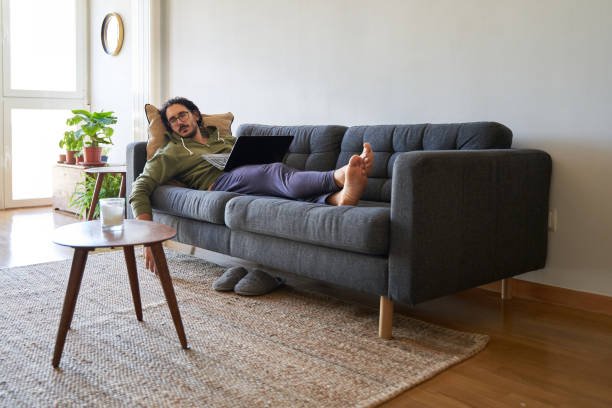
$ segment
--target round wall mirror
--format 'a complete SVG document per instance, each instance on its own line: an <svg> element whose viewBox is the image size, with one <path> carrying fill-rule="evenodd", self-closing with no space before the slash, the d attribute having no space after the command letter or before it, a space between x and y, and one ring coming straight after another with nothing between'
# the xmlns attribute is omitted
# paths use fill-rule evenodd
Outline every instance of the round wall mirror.
<svg viewBox="0 0 612 408"><path fill-rule="evenodd" d="M123 40L123 23L121 17L116 13L110 13L105 16L102 24L101 35L102 45L105 52L109 55L114 56L118 54L122 46Z"/></svg>

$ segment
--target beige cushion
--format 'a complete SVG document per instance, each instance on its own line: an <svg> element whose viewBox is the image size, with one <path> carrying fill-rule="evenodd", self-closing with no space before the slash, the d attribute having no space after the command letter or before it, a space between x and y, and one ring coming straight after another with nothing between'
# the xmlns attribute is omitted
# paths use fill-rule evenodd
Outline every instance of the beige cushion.
<svg viewBox="0 0 612 408"><path fill-rule="evenodd" d="M147 152L147 160L149 160L159 148L165 145L166 141L164 134L165 134L167 130L161 118L159 110L154 106L150 104L145 104L145 111L149 124L149 137L146 148ZM231 127L234 117L232 112L221 114L202 114L203 124L206 126L215 126L219 131L221 137L231 135Z"/></svg>
<svg viewBox="0 0 612 408"><path fill-rule="evenodd" d="M228 136L232 136L231 130L231 126L234 119L234 115L230 112L220 114L201 114L204 126L215 126L219 131L220 137Z"/></svg>

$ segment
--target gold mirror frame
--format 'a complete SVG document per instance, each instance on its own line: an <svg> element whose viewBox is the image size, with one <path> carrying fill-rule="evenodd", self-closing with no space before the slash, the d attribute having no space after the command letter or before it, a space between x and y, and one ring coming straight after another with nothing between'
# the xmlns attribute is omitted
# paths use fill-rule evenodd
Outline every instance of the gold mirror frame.
<svg viewBox="0 0 612 408"><path fill-rule="evenodd" d="M115 56L118 54L121 49L123 42L123 23L121 18L119 14L113 12L106 15L103 21L101 31L101 36L102 46L104 50L108 55ZM115 18L117 23L118 28L117 39L116 44L109 44L107 35L109 28L110 24Z"/></svg>

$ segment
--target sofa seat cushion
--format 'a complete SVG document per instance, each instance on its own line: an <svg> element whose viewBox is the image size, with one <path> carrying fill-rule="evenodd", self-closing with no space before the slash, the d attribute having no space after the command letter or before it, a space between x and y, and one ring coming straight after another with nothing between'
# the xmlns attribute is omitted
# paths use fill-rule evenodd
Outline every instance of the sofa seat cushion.
<svg viewBox="0 0 612 408"><path fill-rule="evenodd" d="M388 251L389 223L390 210L387 206L375 207L346 206L338 207L269 197L241 196L230 200L226 207L225 222L230 229L250 232L333 248L372 255L386 255Z"/></svg>
<svg viewBox="0 0 612 408"><path fill-rule="evenodd" d="M224 215L227 202L240 194L220 191L204 191L166 185L163 185L156 188L151 197L151 202L154 210L160 211L169 214L222 225L225 224Z"/></svg>

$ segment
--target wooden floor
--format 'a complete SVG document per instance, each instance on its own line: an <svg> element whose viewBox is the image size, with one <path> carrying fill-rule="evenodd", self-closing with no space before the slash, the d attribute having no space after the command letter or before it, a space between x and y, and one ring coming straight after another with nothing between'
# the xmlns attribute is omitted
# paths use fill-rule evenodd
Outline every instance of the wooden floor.
<svg viewBox="0 0 612 408"><path fill-rule="evenodd" d="M493 293L478 288L427 302L412 308L396 305L397 312L455 329L489 334L491 340L487 348L476 356L446 371L383 405L391 407L612 407L612 317L531 301L516 299L503 302ZM15 266L68 258L72 257L72 249L62 248L50 243L52 228L78 220L54 212L48 208L0 211L0 266ZM289 285L304 287L348 299L378 306L378 299L294 276L285 275ZM238 263L254 266L248 262L198 249L195 254L222 265L234 265Z"/></svg>
<svg viewBox="0 0 612 408"><path fill-rule="evenodd" d="M53 230L59 226L80 221L75 217L67 216L53 211L48 207L33 208L18 210L0 210L0 267L26 265L72 258L72 249L56 245L51 242Z"/></svg>

